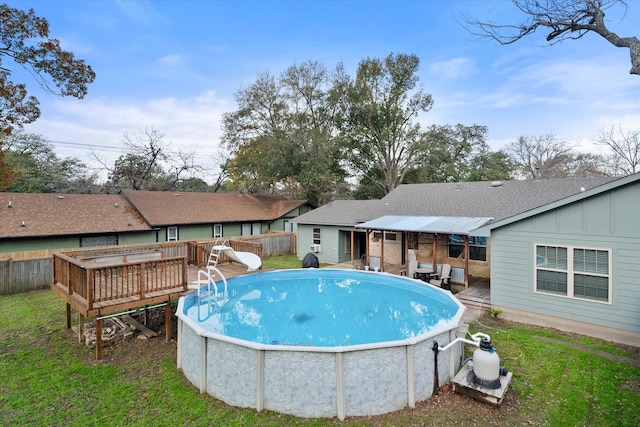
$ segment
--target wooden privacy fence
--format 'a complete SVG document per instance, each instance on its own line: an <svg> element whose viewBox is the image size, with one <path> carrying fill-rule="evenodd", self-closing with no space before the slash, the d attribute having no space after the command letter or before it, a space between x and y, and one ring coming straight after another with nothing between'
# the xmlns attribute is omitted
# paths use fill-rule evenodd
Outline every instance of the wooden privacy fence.
<svg viewBox="0 0 640 427"><path fill-rule="evenodd" d="M293 232L275 232L265 234L248 236L234 237L234 240L257 243L262 245L262 256L266 257L283 255L288 254L295 254L297 247L297 234Z"/></svg>
<svg viewBox="0 0 640 427"><path fill-rule="evenodd" d="M52 266L51 257L46 258L18 260L11 258L0 260L0 295L7 295L35 290L45 289L49 287L51 283L52 273Z"/></svg>
<svg viewBox="0 0 640 427"><path fill-rule="evenodd" d="M236 237L225 239L211 239L189 242L189 263L201 267L207 264L209 255L212 247L224 240L235 252L248 252L256 254L261 258L268 256L275 256L296 253L296 234L292 232L277 232L267 234L248 236ZM221 255L220 262L230 261L225 255Z"/></svg>

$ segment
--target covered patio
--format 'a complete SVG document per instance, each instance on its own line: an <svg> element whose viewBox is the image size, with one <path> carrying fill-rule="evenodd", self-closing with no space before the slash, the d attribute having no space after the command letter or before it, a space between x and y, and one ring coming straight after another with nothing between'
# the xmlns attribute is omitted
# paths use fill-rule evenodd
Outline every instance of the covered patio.
<svg viewBox="0 0 640 427"><path fill-rule="evenodd" d="M458 272L457 282L463 284L465 289L469 289L470 277L470 237L471 231L490 222L492 218L484 217L424 216L409 216L387 215L379 218L356 225L355 229L363 229L366 233L366 265L372 266L383 271L397 268L400 274L407 271L410 259L416 259L424 263L430 263L431 268L436 271L439 259L438 254L438 243L449 242L451 237L455 237L462 249L461 260L447 260ZM428 259L419 255L421 251L428 254ZM485 242L485 254L487 254Z"/></svg>

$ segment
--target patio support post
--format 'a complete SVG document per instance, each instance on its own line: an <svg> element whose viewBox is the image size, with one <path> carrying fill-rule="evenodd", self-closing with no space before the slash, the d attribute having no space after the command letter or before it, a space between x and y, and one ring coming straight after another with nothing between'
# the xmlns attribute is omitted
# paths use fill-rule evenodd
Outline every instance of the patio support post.
<svg viewBox="0 0 640 427"><path fill-rule="evenodd" d="M370 245L369 243L371 230L367 228L366 232L365 251L366 255L365 260L366 265L370 265L369 258Z"/></svg>
<svg viewBox="0 0 640 427"><path fill-rule="evenodd" d="M470 236L466 235L464 237L465 247L464 251L465 255L464 257L465 261L464 276L464 281L465 289L469 288L468 287L469 281L469 237Z"/></svg>
<svg viewBox="0 0 640 427"><path fill-rule="evenodd" d="M351 262L352 266L355 265L354 260L355 262L354 255L354 251L355 235L355 231L353 230L351 230L350 235L351 254Z"/></svg>
<svg viewBox="0 0 640 427"><path fill-rule="evenodd" d="M438 234L434 233L434 238L432 246L433 257L431 258L433 259L432 264L433 271L437 274L437 242Z"/></svg>
<svg viewBox="0 0 640 427"><path fill-rule="evenodd" d="M380 231L381 235L381 247L380 266L380 270L381 272L384 271L384 247L385 235L385 231L382 230Z"/></svg>

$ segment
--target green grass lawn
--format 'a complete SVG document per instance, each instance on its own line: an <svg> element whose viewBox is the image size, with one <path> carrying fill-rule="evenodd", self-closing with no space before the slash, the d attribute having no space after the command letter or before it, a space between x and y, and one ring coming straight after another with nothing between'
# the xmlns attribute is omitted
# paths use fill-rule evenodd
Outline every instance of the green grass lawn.
<svg viewBox="0 0 640 427"><path fill-rule="evenodd" d="M357 425L366 426L447 425L569 425L640 426L640 370L635 350L597 340L512 324L485 316L469 328L472 333L480 331L490 334L504 365L513 373L511 388L502 406L492 407L450 392L441 394L410 409L375 417L349 418L343 422L333 419L303 419L271 412L231 407L207 395L201 395L176 368L176 343L157 338L145 341L135 339L105 346L103 360L96 362L94 350L79 343L72 332L65 330L65 304L51 291L45 290L0 297L0 425L129 426L202 426L206 425L253 426L298 425L302 426ZM293 257L274 257L263 260L265 269L299 267L300 261Z"/></svg>

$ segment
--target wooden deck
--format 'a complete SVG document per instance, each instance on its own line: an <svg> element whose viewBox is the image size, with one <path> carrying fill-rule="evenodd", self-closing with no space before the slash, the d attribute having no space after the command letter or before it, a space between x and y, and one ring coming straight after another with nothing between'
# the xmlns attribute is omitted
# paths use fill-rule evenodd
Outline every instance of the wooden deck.
<svg viewBox="0 0 640 427"><path fill-rule="evenodd" d="M469 281L469 287L455 294L456 297L464 304L468 307L483 307L487 309L491 307L490 290L490 281L486 278L471 277Z"/></svg>
<svg viewBox="0 0 640 427"><path fill-rule="evenodd" d="M189 291L189 285L197 279L199 265L206 264L212 242L172 242L163 244L93 249L82 249L53 253L53 281L50 288L66 302L67 328L71 328L71 308L78 312L78 331L79 339L83 334L84 317L92 317L96 319L96 358L101 359L101 336L102 320L107 317L126 313L136 309L166 305L166 339L170 340L172 315L170 304ZM227 278L248 272L246 266L222 261L217 267ZM250 250L260 256L262 246L247 242L238 242L246 250Z"/></svg>

